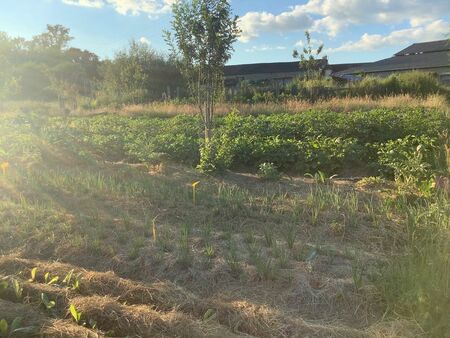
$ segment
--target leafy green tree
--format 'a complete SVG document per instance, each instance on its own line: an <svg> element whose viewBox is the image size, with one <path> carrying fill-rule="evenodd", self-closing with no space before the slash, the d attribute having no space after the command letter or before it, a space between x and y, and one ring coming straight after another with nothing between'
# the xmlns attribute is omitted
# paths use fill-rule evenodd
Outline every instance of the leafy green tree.
<svg viewBox="0 0 450 338"><path fill-rule="evenodd" d="M131 41L128 48L117 52L113 60L104 62L103 67L103 75L104 79L101 94L104 100L108 101L112 100L115 104L138 104L161 99L168 87L174 87L180 85L180 75L173 63L157 53L145 44L139 43L135 41Z"/></svg>
<svg viewBox="0 0 450 338"><path fill-rule="evenodd" d="M39 35L34 36L30 44L33 49L54 49L58 51L62 51L67 48L69 42L74 38L70 36L70 29L58 24L59 25L47 25L47 31Z"/></svg>
<svg viewBox="0 0 450 338"><path fill-rule="evenodd" d="M317 48L314 48L311 37L309 31L305 31L306 44L304 46L302 51L300 53L296 48L293 52L293 57L300 60L299 65L301 69L305 71L305 78L308 80L314 79L322 77L324 68L325 68L327 61L327 55L322 56L324 45L320 44Z"/></svg>
<svg viewBox="0 0 450 338"><path fill-rule="evenodd" d="M237 24L238 16L233 16L229 2L225 0L182 0L174 3L173 8L173 18L171 24L172 32L164 32L165 38L171 49L172 55L188 84L191 94L196 100L204 122L206 145L211 138L212 134L214 107L218 97L223 91L223 76L224 66L230 58L233 51L233 44L236 40L240 32Z"/></svg>

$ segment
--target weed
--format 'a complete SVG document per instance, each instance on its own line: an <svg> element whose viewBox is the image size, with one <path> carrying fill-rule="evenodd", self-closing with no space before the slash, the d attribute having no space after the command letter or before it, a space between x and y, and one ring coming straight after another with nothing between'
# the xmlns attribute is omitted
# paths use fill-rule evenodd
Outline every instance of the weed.
<svg viewBox="0 0 450 338"><path fill-rule="evenodd" d="M257 272L261 279L266 280L274 280L276 277L277 271L272 259L270 258L265 257L262 255L260 255L256 263L256 268Z"/></svg>
<svg viewBox="0 0 450 338"><path fill-rule="evenodd" d="M226 255L226 262L229 268L230 268L230 272L232 276L237 277L240 275L241 271L240 261L239 258L236 245L233 241L230 241L228 247L228 251Z"/></svg>
<svg viewBox="0 0 450 338"><path fill-rule="evenodd" d="M274 248L274 254L277 259L278 264L279 268L284 269L285 269L288 267L289 263L290 255L283 245L276 245Z"/></svg>
<svg viewBox="0 0 450 338"><path fill-rule="evenodd" d="M192 263L192 258L189 241L189 237L190 229L188 225L186 224L185 223L181 229L178 245L178 259L177 259L179 264L184 267L189 267Z"/></svg>
<svg viewBox="0 0 450 338"><path fill-rule="evenodd" d="M290 224L285 226L283 230L283 235L287 245L289 249L293 249L297 236L297 227L293 224L292 223Z"/></svg>
<svg viewBox="0 0 450 338"><path fill-rule="evenodd" d="M266 225L263 227L263 231L265 243L267 247L271 247L273 245L274 241L274 230L272 225Z"/></svg>

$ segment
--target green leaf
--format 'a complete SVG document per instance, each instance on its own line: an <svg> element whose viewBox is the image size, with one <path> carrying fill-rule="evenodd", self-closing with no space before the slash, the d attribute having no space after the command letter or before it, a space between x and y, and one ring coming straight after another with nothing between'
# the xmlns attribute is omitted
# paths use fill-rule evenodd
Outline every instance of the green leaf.
<svg viewBox="0 0 450 338"><path fill-rule="evenodd" d="M46 274L45 272L44 279L45 283L47 283L49 279L50 274L49 273L48 271Z"/></svg>
<svg viewBox="0 0 450 338"><path fill-rule="evenodd" d="M23 318L21 317L16 317L11 324L11 329L10 327L11 332L13 332L18 329L19 329L22 323Z"/></svg>
<svg viewBox="0 0 450 338"><path fill-rule="evenodd" d="M50 285L54 284L58 282L59 278L60 277L56 276L52 278L48 283L48 285Z"/></svg>
<svg viewBox="0 0 450 338"><path fill-rule="evenodd" d="M29 282L34 282L36 278L37 269L35 266L31 271L31 279L30 277Z"/></svg>
<svg viewBox="0 0 450 338"><path fill-rule="evenodd" d="M77 324L80 321L81 317L81 312L78 312L73 304L71 304L69 309L72 316L76 322Z"/></svg>
<svg viewBox="0 0 450 338"><path fill-rule="evenodd" d="M6 337L8 333L8 322L7 324L6 320L2 319L1 321L0 319L0 334L2 337Z"/></svg>
<svg viewBox="0 0 450 338"><path fill-rule="evenodd" d="M15 293L17 299L21 299L22 295L23 289L20 285L17 279L12 279L12 283L13 289Z"/></svg>
<svg viewBox="0 0 450 338"><path fill-rule="evenodd" d="M2 292L2 291L7 289L8 287L8 282L3 280L3 281L0 282L0 292Z"/></svg>
<svg viewBox="0 0 450 338"><path fill-rule="evenodd" d="M71 281L74 270L73 269L69 271L63 280L62 283L68 285Z"/></svg>

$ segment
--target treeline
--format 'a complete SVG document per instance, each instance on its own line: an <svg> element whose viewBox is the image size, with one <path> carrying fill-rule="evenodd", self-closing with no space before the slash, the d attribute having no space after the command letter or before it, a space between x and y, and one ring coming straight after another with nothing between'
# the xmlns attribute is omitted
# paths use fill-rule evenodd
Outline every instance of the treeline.
<svg viewBox="0 0 450 338"><path fill-rule="evenodd" d="M62 107L73 108L80 104L90 107L99 105L120 104L137 104L171 97L184 94L183 82L180 74L171 60L151 49L148 45L132 41L127 48L117 52L111 60L100 60L96 54L89 51L69 46L69 42L73 39L68 28L60 25L47 25L46 31L27 40L23 38L13 38L0 31L0 99L15 100L59 101Z"/></svg>

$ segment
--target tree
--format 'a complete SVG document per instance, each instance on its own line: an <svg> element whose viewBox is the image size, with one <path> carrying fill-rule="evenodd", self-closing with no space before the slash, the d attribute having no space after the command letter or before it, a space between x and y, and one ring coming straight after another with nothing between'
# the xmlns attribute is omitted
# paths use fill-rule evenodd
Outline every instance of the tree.
<svg viewBox="0 0 450 338"><path fill-rule="evenodd" d="M211 138L212 134L214 108L216 100L223 90L223 73L225 64L231 57L233 50L233 44L236 40L240 32L237 23L238 17L232 15L231 7L227 0L183 0L173 3L173 18L171 23L172 33L165 31L165 38L171 49L172 55L188 84L192 97L196 99L200 113L203 118L206 145Z"/></svg>
<svg viewBox="0 0 450 338"><path fill-rule="evenodd" d="M300 60L299 65L301 69L305 70L305 78L308 80L312 79L319 78L323 75L324 66L326 66L327 62L327 55L321 56L324 47L323 43L318 46L317 49L313 48L312 40L309 31L305 31L306 42L301 53L296 49L293 52L293 57Z"/></svg>
<svg viewBox="0 0 450 338"><path fill-rule="evenodd" d="M33 37L31 43L32 47L40 49L54 49L58 51L62 51L67 48L68 43L74 38L69 35L70 29L65 27L61 25L47 25L47 31L39 35Z"/></svg>

